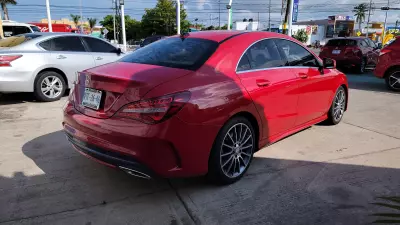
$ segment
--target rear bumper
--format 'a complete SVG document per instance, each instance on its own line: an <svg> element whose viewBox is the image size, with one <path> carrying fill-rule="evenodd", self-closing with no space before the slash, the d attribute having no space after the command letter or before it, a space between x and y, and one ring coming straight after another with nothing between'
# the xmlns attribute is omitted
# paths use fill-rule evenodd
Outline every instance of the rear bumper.
<svg viewBox="0 0 400 225"><path fill-rule="evenodd" d="M220 128L219 126L187 124L179 119L177 115L160 124L150 125L144 124L134 120L112 117L108 119L103 119L93 118L82 114L75 109L73 105L69 103L64 110L64 119L63 126L72 144L81 152L112 167L124 167L134 169L145 170L146 173L155 174L162 177L186 177L206 174L208 169L208 160L211 149L216 136Z"/></svg>
<svg viewBox="0 0 400 225"><path fill-rule="evenodd" d="M31 71L20 71L13 67L2 67L4 68L0 68L0 92L33 92L33 72Z"/></svg>
<svg viewBox="0 0 400 225"><path fill-rule="evenodd" d="M320 58L330 58L335 60L337 64L337 66L342 67L350 67L348 68L354 67L360 65L361 61L361 59L357 57L343 57L327 56L323 54L321 55L320 53Z"/></svg>

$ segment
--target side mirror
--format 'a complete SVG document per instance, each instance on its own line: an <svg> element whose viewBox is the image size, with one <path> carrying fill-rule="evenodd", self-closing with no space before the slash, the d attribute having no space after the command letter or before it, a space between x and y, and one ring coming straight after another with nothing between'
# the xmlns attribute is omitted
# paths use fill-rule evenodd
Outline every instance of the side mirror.
<svg viewBox="0 0 400 225"><path fill-rule="evenodd" d="M116 50L116 54L119 55L123 52L122 51L121 48L117 48Z"/></svg>
<svg viewBox="0 0 400 225"><path fill-rule="evenodd" d="M323 61L323 68L330 69L336 69L336 61L333 59L328 58L324 58Z"/></svg>
<svg viewBox="0 0 400 225"><path fill-rule="evenodd" d="M378 43L377 45L377 49L382 49L383 45L382 47L382 43Z"/></svg>

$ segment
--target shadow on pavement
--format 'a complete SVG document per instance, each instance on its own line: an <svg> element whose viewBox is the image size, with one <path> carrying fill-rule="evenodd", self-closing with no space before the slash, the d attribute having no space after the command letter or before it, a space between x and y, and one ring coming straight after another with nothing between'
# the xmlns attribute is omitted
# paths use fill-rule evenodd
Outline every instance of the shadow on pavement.
<svg viewBox="0 0 400 225"><path fill-rule="evenodd" d="M0 105L7 105L18 104L26 102L36 102L36 100L33 93L8 93L6 94L0 93ZM69 90L66 90L64 96L68 96L69 94Z"/></svg>
<svg viewBox="0 0 400 225"><path fill-rule="evenodd" d="M400 171L396 169L344 164L255 157L247 174L241 181L229 186L216 186L208 184L203 178L161 180L141 180L96 163L75 152L66 139L62 130L33 139L22 147L23 153L33 161L40 169L26 165L23 172L14 173L11 177L0 177L0 223L5 222L23 224L195 224L364 224L372 222L375 218L368 215L379 212L391 212L391 210L372 205L378 196L400 196Z"/></svg>
<svg viewBox="0 0 400 225"><path fill-rule="evenodd" d="M400 92L394 92L388 89L385 83L385 79L380 79L376 77L371 73L369 73L361 75L350 74L346 73L348 80L349 84L349 88L352 89L362 90L369 91L380 92L394 94L400 94Z"/></svg>

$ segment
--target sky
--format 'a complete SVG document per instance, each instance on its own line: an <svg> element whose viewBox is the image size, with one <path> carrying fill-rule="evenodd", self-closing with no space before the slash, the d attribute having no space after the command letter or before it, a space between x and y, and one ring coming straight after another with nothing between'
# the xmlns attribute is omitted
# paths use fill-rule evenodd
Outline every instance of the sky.
<svg viewBox="0 0 400 225"><path fill-rule="evenodd" d="M237 21L252 18L261 22L262 26L267 27L269 19L269 8L271 8L271 24L276 26L280 24L281 18L281 0L233 0L233 21ZM303 21L320 19L324 19L332 15L336 15L353 16L351 11L355 5L362 3L369 3L369 0L333 0L329 1L317 0L300 0L298 21ZM106 14L112 14L112 0L50 0L52 19L69 18L69 14L80 14L80 2L82 2L84 18L97 18L99 22ZM207 26L211 25L218 26L221 19L221 24L227 24L228 14L225 6L230 0L185 0L184 5L188 15L188 19L195 24L194 20L198 18L198 23L202 23ZM43 18L47 18L45 0L17 0L18 5L14 6L9 6L9 11L10 19L21 22L30 22L39 21ZM125 0L125 14L129 15L133 18L140 20L145 8L153 8L158 0ZM385 12L377 9L372 11L371 17L371 21L384 22L385 18ZM396 20L400 20L400 11L389 11L387 19L389 25L394 24ZM387 0L373 0L373 7L379 8L388 5ZM400 7L400 0L388 0L391 7Z"/></svg>

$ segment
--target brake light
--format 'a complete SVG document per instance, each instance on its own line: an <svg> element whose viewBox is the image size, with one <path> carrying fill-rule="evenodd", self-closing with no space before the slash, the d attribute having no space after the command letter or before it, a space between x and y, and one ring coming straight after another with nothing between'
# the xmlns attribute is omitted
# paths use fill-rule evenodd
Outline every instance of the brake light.
<svg viewBox="0 0 400 225"><path fill-rule="evenodd" d="M383 55L391 52L391 50L386 48L383 48L380 52L379 56L382 56Z"/></svg>
<svg viewBox="0 0 400 225"><path fill-rule="evenodd" d="M1 55L0 58L0 67L10 67L11 65L10 63L15 60L22 57L22 55Z"/></svg>
<svg viewBox="0 0 400 225"><path fill-rule="evenodd" d="M177 94L168 95L157 98L143 100L136 102L128 104L121 108L116 114L116 116L121 117L133 119L149 124L154 124L159 123L166 120L174 115L180 111L183 107L189 100L191 95L190 92L175 93Z"/></svg>

